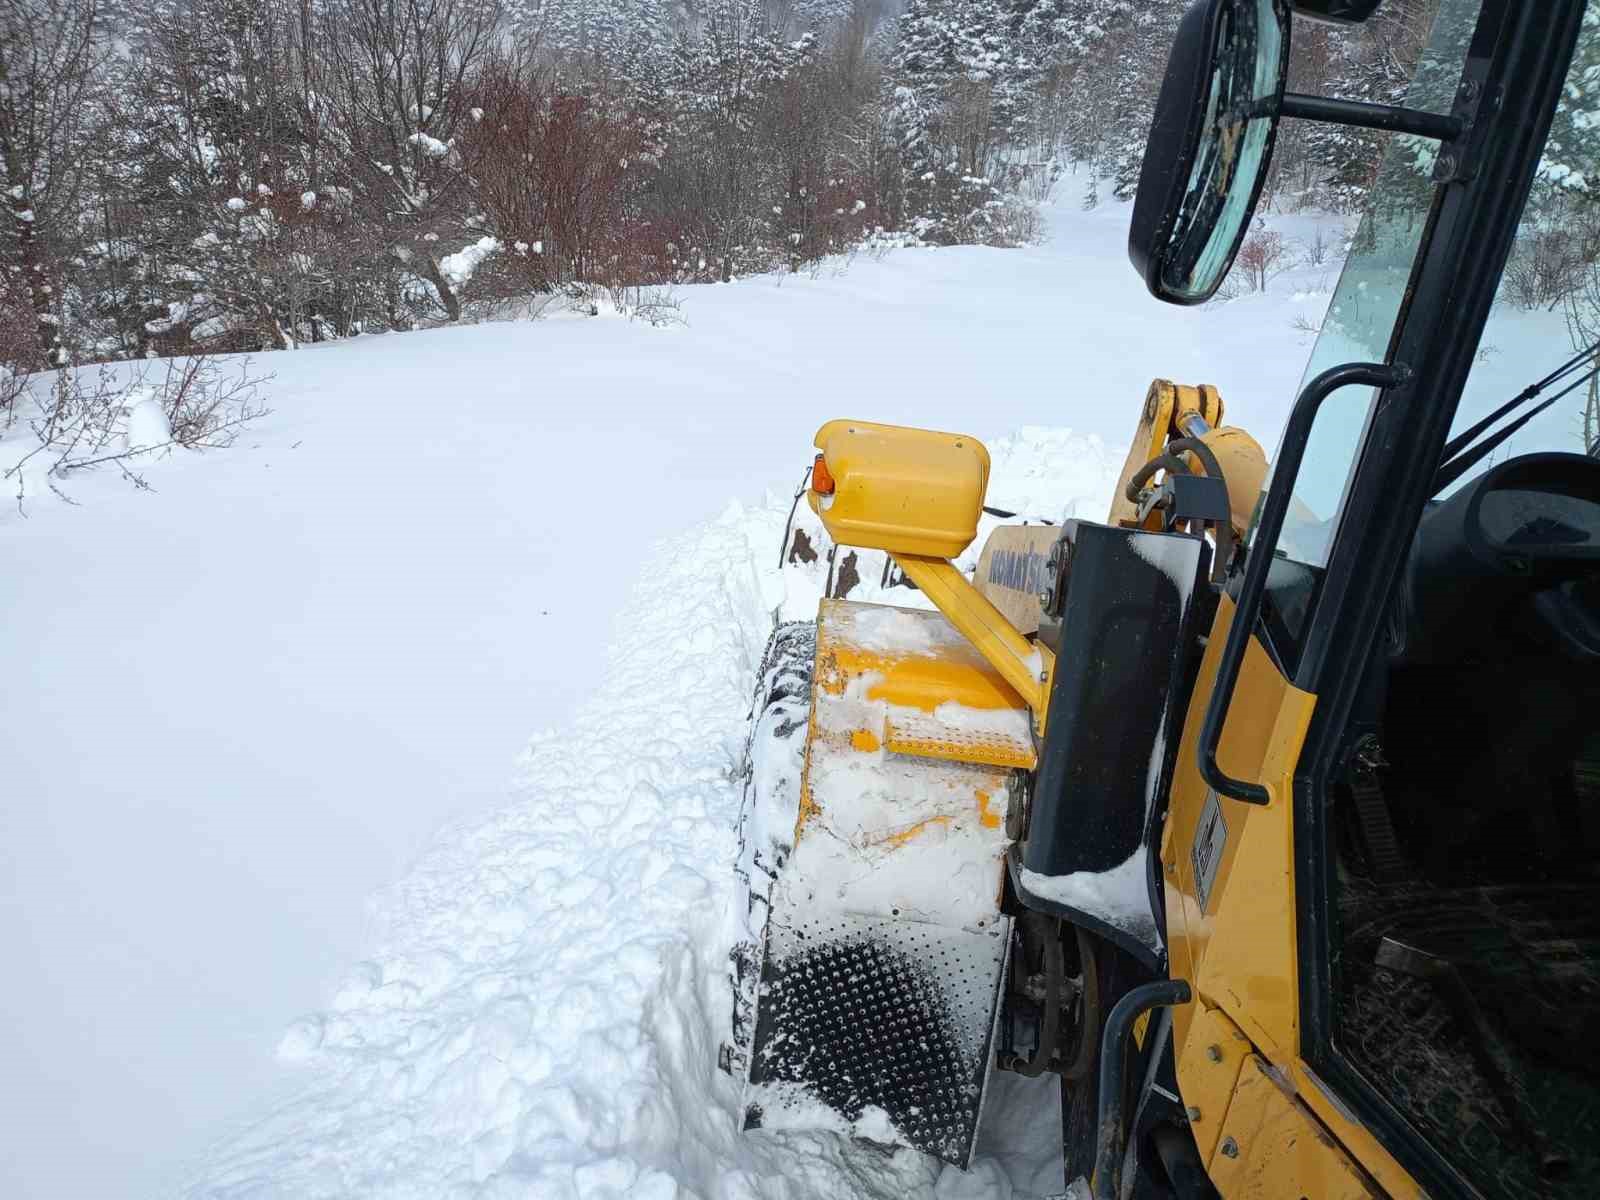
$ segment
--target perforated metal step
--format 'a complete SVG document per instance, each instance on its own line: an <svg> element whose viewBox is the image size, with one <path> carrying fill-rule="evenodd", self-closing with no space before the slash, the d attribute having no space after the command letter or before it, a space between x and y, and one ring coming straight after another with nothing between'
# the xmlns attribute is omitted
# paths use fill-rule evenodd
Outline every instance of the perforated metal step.
<svg viewBox="0 0 1600 1200"><path fill-rule="evenodd" d="M747 1125L769 1128L816 1128L820 1104L861 1137L881 1136L890 1126L901 1141L963 1167L969 1165L985 1088L1009 937L1009 920L1001 919L992 932L976 934L927 924L834 914L771 925L761 982L762 996L747 1098Z"/></svg>

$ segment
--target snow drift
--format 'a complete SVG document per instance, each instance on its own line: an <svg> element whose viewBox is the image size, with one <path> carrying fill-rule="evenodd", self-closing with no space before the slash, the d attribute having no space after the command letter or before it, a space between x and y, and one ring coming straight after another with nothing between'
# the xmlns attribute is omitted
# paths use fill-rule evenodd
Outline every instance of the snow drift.
<svg viewBox="0 0 1600 1200"><path fill-rule="evenodd" d="M536 737L520 765L520 800L486 819L456 824L378 904L386 931L372 957L354 967L329 1010L298 1020L285 1035L279 1056L302 1064L307 1082L298 1096L217 1152L189 1190L193 1196L450 1196L697 1197L979 1195L1043 1194L1061 1188L1049 1091L1011 1115L1011 1130L991 1129L978 1170L964 1177L909 1151L892 1154L830 1136L740 1135L738 1085L716 1066L731 1014L725 963L733 937L731 861L752 676L774 620L811 615L776 565L789 498L775 497L754 510L733 505L717 519L658 547L621 619L600 687L565 732ZM1034 428L995 444L995 496L1026 511L1095 516L1116 469L1098 440Z"/></svg>

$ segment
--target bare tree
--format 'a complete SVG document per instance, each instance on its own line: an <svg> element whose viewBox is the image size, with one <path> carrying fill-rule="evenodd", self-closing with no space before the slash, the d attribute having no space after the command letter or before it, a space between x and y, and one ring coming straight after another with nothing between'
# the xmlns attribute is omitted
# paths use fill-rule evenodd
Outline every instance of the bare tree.
<svg viewBox="0 0 1600 1200"><path fill-rule="evenodd" d="M357 209L388 255L432 289L449 320L461 318L460 300L440 266L440 258L475 230L469 174L460 149L462 131L475 119L467 98L469 80L495 48L504 13L500 0L342 0L327 45L330 78L337 107L337 137Z"/></svg>
<svg viewBox="0 0 1600 1200"><path fill-rule="evenodd" d="M82 189L90 170L82 142L91 91L103 51L98 38L96 0L0 0L0 212L5 213L7 253L0 267L27 293L43 361L58 365L66 360L60 324L58 260L78 215Z"/></svg>

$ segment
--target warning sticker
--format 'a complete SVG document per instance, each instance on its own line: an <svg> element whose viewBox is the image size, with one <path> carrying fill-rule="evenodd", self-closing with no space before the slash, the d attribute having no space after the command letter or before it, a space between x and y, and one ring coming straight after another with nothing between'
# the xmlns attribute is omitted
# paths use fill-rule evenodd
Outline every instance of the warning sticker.
<svg viewBox="0 0 1600 1200"><path fill-rule="evenodd" d="M1210 789L1201 815L1191 852L1194 879L1197 897L1202 913L1208 908L1210 896L1226 845L1228 834L1216 792Z"/></svg>

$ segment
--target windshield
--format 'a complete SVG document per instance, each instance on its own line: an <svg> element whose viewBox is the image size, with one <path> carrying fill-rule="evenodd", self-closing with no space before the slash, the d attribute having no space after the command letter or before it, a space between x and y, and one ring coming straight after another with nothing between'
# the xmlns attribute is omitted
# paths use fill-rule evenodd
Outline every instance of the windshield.
<svg viewBox="0 0 1600 1200"><path fill-rule="evenodd" d="M1600 386L1590 371L1600 350L1600 10L1591 5L1541 166L1451 431L1451 445L1464 454L1481 453L1440 495L1506 458L1538 451L1595 452L1600 441ZM1301 383L1340 362L1384 360L1432 205L1434 142L1399 135L1391 139L1379 165L1368 210L1359 226ZM1372 411L1372 392L1351 388L1328 399L1315 424L1280 546L1291 560L1323 566ZM1478 8L1477 0L1444 0L1405 103L1439 112L1448 111ZM1524 391L1565 366L1569 370L1528 401L1472 437L1471 430ZM1524 415L1529 419L1501 440L1490 442Z"/></svg>
<svg viewBox="0 0 1600 1200"><path fill-rule="evenodd" d="M1450 486L1457 487L1497 462L1534 452L1600 453L1600 393L1593 371L1600 341L1600 4L1590 4L1540 167L1496 299L1453 423L1450 443L1463 457L1481 452ZM1565 367L1540 391L1472 436L1474 426ZM1522 416L1527 423L1511 431Z"/></svg>
<svg viewBox="0 0 1600 1200"><path fill-rule="evenodd" d="M1351 361L1384 361L1426 225L1435 189L1431 178L1437 143L1417 137L1396 136L1388 140L1371 186L1369 206L1352 240L1346 261L1307 365L1302 385L1324 369ZM1324 404L1314 425L1279 547L1289 558L1315 566L1324 565L1343 499L1365 435L1374 397L1371 390L1352 388L1334 394ZM1478 0L1443 0L1403 101L1406 106L1437 113L1449 112L1480 6Z"/></svg>

